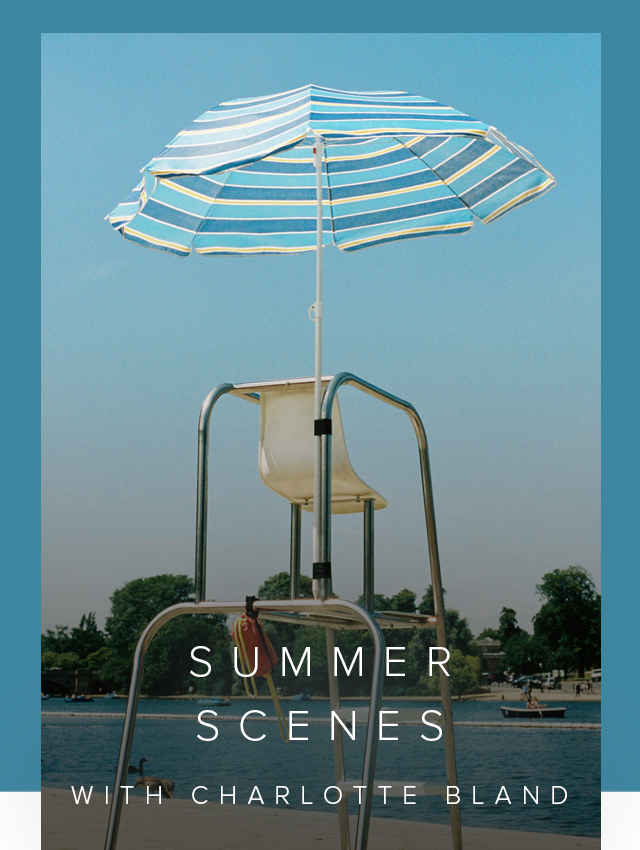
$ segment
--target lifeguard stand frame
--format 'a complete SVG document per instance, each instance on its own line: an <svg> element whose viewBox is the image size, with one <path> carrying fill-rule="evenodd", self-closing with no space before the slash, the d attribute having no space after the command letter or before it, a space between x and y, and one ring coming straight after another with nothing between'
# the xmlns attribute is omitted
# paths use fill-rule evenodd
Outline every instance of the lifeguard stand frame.
<svg viewBox="0 0 640 850"><path fill-rule="evenodd" d="M299 599L301 505L291 503L290 600L255 600L252 604L262 619L325 627L329 663L333 656L333 632L338 629L348 628L367 629L373 639L374 654L370 704L366 714L367 728L361 785L365 787L359 807L354 850L366 850L374 789L377 746L377 723L382 697L385 644L382 628L435 628L439 646L446 647L443 597L427 441L424 426L413 405L347 372L323 379L324 390L319 433L321 443L320 494L319 562L314 564L314 599ZM364 499L364 607L332 597L331 560L331 420L334 401L339 388L345 383L407 413L417 436L435 616L374 611L373 499ZM163 625L179 615L219 613L242 615L247 602L206 602L206 568L209 432L212 411L218 400L226 393L259 404L261 392L273 387L312 386L313 377L288 380L242 384L222 384L214 388L204 400L199 419L195 578L195 602L176 605L164 610L153 619L141 635L136 649L104 850L115 850L123 801L121 788L125 783L131 751L145 655L152 638ZM336 784L344 793L338 808L341 850L351 850L347 798L353 783L346 780L341 731L339 724L333 746ZM449 677L439 668L442 705L442 721L448 786L457 786L457 779ZM449 805L453 850L463 850L459 806ZM340 699L336 677L329 675L331 709L340 712ZM446 787L422 784L418 793L446 795Z"/></svg>

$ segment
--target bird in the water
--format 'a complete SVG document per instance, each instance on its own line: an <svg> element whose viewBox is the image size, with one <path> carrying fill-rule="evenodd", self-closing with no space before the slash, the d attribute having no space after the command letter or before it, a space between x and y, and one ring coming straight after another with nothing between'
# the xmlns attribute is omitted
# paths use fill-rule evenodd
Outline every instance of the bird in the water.
<svg viewBox="0 0 640 850"><path fill-rule="evenodd" d="M128 774L133 774L138 773L141 777L143 773L143 763L148 761L145 757L141 758L139 763L139 767L135 767L135 766L130 764L128 767Z"/></svg>
<svg viewBox="0 0 640 850"><path fill-rule="evenodd" d="M172 798L175 785L171 779L164 779L160 780L155 777L141 777L136 780L136 786L143 786L149 789L153 792L161 791L163 797Z"/></svg>

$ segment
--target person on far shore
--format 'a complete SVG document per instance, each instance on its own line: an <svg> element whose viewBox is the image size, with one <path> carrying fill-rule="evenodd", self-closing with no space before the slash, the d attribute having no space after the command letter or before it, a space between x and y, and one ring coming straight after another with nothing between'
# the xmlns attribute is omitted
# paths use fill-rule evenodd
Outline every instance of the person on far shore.
<svg viewBox="0 0 640 850"><path fill-rule="evenodd" d="M581 686L580 682L577 682L575 688L575 695L577 699L580 695L581 690Z"/></svg>

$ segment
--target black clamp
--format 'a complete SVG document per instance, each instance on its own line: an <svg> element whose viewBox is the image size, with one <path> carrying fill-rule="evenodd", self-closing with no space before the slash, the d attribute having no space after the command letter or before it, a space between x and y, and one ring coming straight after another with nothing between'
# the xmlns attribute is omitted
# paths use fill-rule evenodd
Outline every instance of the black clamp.
<svg viewBox="0 0 640 850"><path fill-rule="evenodd" d="M312 575L313 579L331 579L331 564L330 560L325 562L313 562L313 571Z"/></svg>
<svg viewBox="0 0 640 850"><path fill-rule="evenodd" d="M314 436L332 435L332 422L331 418L323 418L314 420Z"/></svg>

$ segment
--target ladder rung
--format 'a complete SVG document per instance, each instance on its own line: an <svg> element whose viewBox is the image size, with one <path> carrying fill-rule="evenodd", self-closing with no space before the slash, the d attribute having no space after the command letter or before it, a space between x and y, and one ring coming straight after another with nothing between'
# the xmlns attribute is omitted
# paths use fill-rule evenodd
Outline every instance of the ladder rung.
<svg viewBox="0 0 640 850"><path fill-rule="evenodd" d="M446 797L447 790L445 785L430 785L424 782L408 781L404 782L396 781L391 781L375 780L373 795L380 796L384 795L384 789L380 786L386 786L386 797L398 797L403 798L405 794L405 786L408 790L406 794L420 796L439 796ZM357 793L357 789L360 783L354 780L345 780L336 784L345 796L353 793Z"/></svg>

